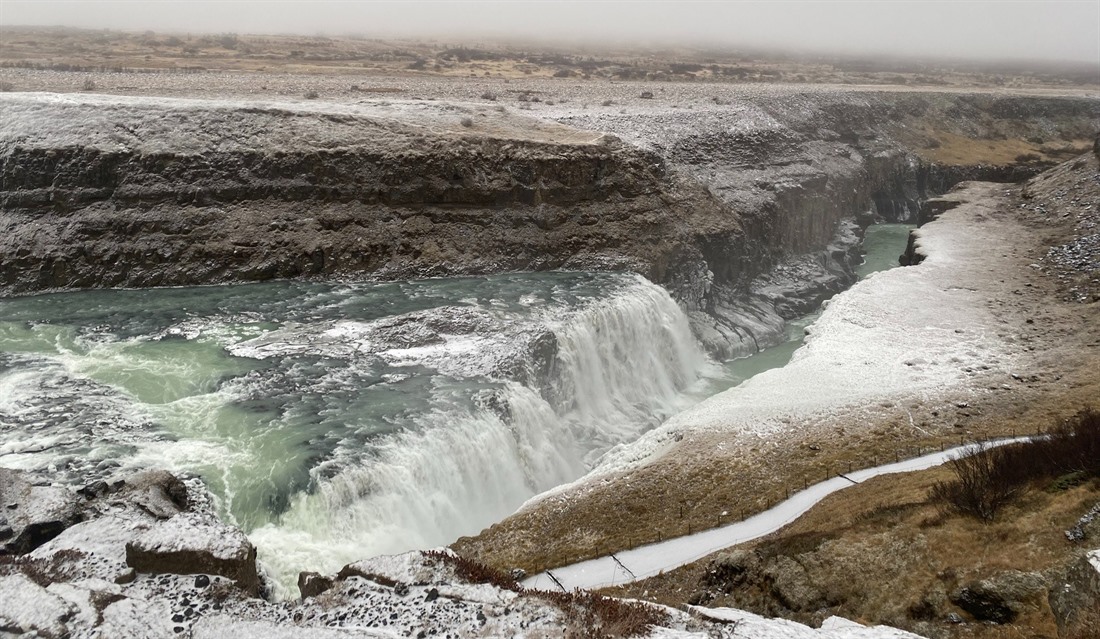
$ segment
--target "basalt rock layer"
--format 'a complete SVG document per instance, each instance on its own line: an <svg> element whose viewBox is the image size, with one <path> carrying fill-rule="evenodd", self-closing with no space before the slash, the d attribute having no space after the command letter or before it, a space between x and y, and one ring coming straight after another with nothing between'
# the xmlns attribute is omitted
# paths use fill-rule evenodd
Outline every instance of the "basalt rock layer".
<svg viewBox="0 0 1100 639"><path fill-rule="evenodd" d="M605 111L554 115L561 123L515 115L502 107L414 102L300 104L6 93L0 106L0 296L66 288L186 285L299 277L400 278L547 269L633 270L667 287L695 318L699 333L719 355L736 355L767 343L788 313L806 304L788 299L779 308L750 294L769 270L792 256L816 254L814 274L778 297L817 300L850 283L858 236L838 226L842 219L915 221L924 198L968 177L1023 179L1037 166L945 165L921 161L908 151L922 126L947 120L953 136L1077 138L1100 113L1100 101L1078 98L981 97L946 94L789 91L760 95L690 113L667 108L632 113Z"/></svg>

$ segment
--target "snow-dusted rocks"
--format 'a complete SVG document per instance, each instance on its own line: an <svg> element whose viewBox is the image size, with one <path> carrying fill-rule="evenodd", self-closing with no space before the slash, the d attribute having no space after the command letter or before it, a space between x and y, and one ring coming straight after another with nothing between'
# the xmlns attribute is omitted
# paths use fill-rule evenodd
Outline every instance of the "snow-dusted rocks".
<svg viewBox="0 0 1100 639"><path fill-rule="evenodd" d="M868 627L840 617L831 617L825 620L818 630L795 622L779 619L768 619L755 614L740 610L728 608L706 608L695 606L689 606L689 610L703 619L725 622L733 629L727 636L731 637L759 639L920 639L919 635L886 626L878 626Z"/></svg>
<svg viewBox="0 0 1100 639"><path fill-rule="evenodd" d="M305 574L302 600L271 602L256 597L260 584L252 548L242 532L215 519L202 497L201 484L191 479L176 486L186 489L188 509L162 520L149 509L149 482L135 480L130 490L115 482L113 491L96 491L80 511L87 517L31 553L0 563L0 633L34 633L43 638L77 637L231 639L325 639L435 636L444 637L530 637L608 629L633 615L640 637L690 639L769 637L820 639L908 639L914 635L837 621L819 631L790 622L764 619L738 611L697 608L687 612L639 602L627 602L584 593L549 593L522 589L508 578L443 550L366 559L350 564L336 575ZM178 502L159 489L152 491L161 507ZM175 486L162 475L152 486Z"/></svg>
<svg viewBox="0 0 1100 639"><path fill-rule="evenodd" d="M61 597L49 591L22 574L0 577L0 634L11 633L15 634L34 633L43 638L50 639L69 636L66 622L76 614L78 608Z"/></svg>
<svg viewBox="0 0 1100 639"><path fill-rule="evenodd" d="M77 497L67 489L53 486L32 484L25 475L17 471L0 468L0 555L26 553L41 545L59 534L80 517Z"/></svg>
<svg viewBox="0 0 1100 639"><path fill-rule="evenodd" d="M1076 628L1087 622L1087 616L1096 610L1097 602L1100 602L1100 548L1085 553L1054 579L1049 592L1049 604L1059 627L1059 635L1063 636L1068 630Z"/></svg>
<svg viewBox="0 0 1100 639"><path fill-rule="evenodd" d="M164 470L147 470L126 478L123 490L129 494L130 501L158 519L168 519L188 509L189 501L187 488L179 478Z"/></svg>
<svg viewBox="0 0 1100 639"><path fill-rule="evenodd" d="M245 591L253 594L258 592L259 582L257 573L255 548L240 529L223 524L216 520L193 513L183 513L164 521L158 522L126 544L126 563L137 571L145 573L196 574L221 575L233 580Z"/></svg>

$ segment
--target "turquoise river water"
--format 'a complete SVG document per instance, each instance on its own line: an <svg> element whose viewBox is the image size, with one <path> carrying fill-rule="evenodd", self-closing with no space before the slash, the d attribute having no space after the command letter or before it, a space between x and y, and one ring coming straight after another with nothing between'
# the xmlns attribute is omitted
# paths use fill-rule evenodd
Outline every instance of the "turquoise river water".
<svg viewBox="0 0 1100 639"><path fill-rule="evenodd" d="M685 315L664 290L635 275L599 273L542 273L371 284L267 283L201 287L69 292L0 300L0 466L46 470L60 481L84 482L136 468L159 467L203 477L225 519L244 528L258 548L261 562L280 588L291 588L300 569L333 572L354 559L446 544L510 514L533 495L582 476L610 447L633 439L675 413L764 370L786 364L816 314L790 322L787 341L748 358L718 364L706 357L693 337ZM862 276L895 265L910 226L884 225L869 228Z"/></svg>

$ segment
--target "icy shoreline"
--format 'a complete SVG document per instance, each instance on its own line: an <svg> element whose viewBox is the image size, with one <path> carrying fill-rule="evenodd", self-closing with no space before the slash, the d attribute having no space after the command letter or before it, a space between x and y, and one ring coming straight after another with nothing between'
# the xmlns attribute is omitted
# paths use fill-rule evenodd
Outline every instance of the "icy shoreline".
<svg viewBox="0 0 1100 639"><path fill-rule="evenodd" d="M839 411L874 410L874 404L897 402L907 398L929 399L951 393L962 395L978 393L977 372L1002 371L1007 378L1016 361L1013 351L995 336L998 319L985 305L981 282L988 280L986 259L992 239L982 230L989 228L964 210L955 210L916 231L920 250L928 256L921 264L877 273L827 302L821 317L809 329L806 341L787 366L766 371L677 415L633 443L621 446L609 452L593 472L572 486L579 486L605 476L626 472L677 454L678 443L688 436L717 440L728 438L768 438L790 433L793 425L826 419ZM980 198L996 185L974 184L965 193L972 207L981 207Z"/></svg>

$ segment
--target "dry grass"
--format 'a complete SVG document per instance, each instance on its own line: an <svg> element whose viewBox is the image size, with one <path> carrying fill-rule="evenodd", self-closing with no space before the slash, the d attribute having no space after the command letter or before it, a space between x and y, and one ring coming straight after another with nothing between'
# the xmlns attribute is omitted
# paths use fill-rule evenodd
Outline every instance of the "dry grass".
<svg viewBox="0 0 1100 639"><path fill-rule="evenodd" d="M458 578L473 584L491 584L499 588L519 593L523 596L548 602L563 612L567 623L564 635L567 639L590 639L627 638L643 634L655 625L662 625L667 622L669 616L656 607L643 603L627 601L586 591L578 590L568 593L523 589L514 579L500 571L480 563L443 551L422 551L422 555L429 561L451 567Z"/></svg>
<svg viewBox="0 0 1100 639"><path fill-rule="evenodd" d="M1011 165L1029 161L1050 164L1065 161L1091 149L1092 141L1084 136L1061 140L1055 142L1021 139L1016 132L1008 131L996 137L981 139L929 125L917 128L898 128L893 134L925 160L942 164L967 166L980 164L999 165Z"/></svg>
<svg viewBox="0 0 1100 639"><path fill-rule="evenodd" d="M1100 374L1087 384L1048 402L1030 397L1000 405L991 397L987 405L973 400L965 409L946 407L907 409L922 419L917 422L930 436L912 429L906 408L865 430L839 437L805 437L801 432L768 448L745 449L732 447L721 453L701 442L699 448L686 450L681 456L693 458L690 465L668 463L641 468L625 480L592 486L583 493L550 498L538 508L522 511L473 537L462 538L452 546L457 552L501 569L517 567L534 572L729 523L760 512L806 486L848 470L872 466L959 444L993 437L1033 433L1049 426L1051 420L1066 417L1100 393ZM956 419L967 425L956 429Z"/></svg>
<svg viewBox="0 0 1100 639"><path fill-rule="evenodd" d="M718 590L703 598L700 591L706 589L709 558L645 581L605 591L616 596L636 597L674 606L691 600L704 601L709 605L742 607L762 614L781 615L809 623L820 622L824 616L835 614L872 623L885 623L926 633L930 617L938 630L953 636L993 638L1017 636L1056 636L1057 630L1046 600L1038 600L1010 626L975 624L953 626L939 622L945 610L955 610L944 600L947 594L968 582L1008 570L1039 571L1068 562L1077 550L1064 539L1063 531L1100 499L1100 481L1052 493L1036 489L1007 507L997 522L986 523L960 515L947 515L926 497L934 484L950 477L950 471L942 467L923 472L881 477L830 496L791 526L748 547L762 562L781 557L792 558L806 570L809 581L823 589L823 610L788 610L763 583L745 583L728 593Z"/></svg>
<svg viewBox="0 0 1100 639"><path fill-rule="evenodd" d="M64 549L51 554L47 559L33 558L27 555L18 556L0 555L0 575L5 575L21 573L39 585L45 587L51 584L72 579L77 574L79 561L87 555L80 551L72 549Z"/></svg>

